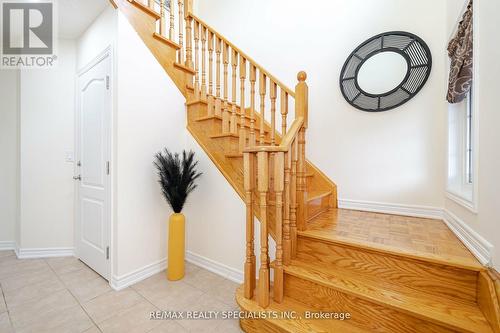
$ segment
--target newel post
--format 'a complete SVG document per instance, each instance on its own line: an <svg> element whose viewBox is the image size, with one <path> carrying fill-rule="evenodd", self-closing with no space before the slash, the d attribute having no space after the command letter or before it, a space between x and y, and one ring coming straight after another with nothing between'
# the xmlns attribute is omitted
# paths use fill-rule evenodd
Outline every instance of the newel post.
<svg viewBox="0 0 500 333"><path fill-rule="evenodd" d="M298 150L297 181L297 230L305 230L307 216L306 193L306 160L305 155L306 131L308 124L308 87L306 83L307 75L303 70L297 74L298 83L295 88L295 113L296 117L303 117L304 123L299 132L298 139Z"/></svg>

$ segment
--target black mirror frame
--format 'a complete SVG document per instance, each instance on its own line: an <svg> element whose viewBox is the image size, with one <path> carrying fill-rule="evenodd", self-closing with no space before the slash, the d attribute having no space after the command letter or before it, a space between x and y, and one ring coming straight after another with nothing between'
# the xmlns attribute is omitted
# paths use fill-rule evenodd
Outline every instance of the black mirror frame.
<svg viewBox="0 0 500 333"><path fill-rule="evenodd" d="M422 88L428 79L431 72L432 64L432 56L429 48L425 42L419 37L408 32L398 31L392 31L379 34L372 37L361 44L352 52L346 60L342 68L339 81L340 87L342 94L348 103L359 110L370 112L380 112L389 110L402 105L414 97ZM372 94L365 91L358 85L358 74L361 67L368 59L383 52L394 52L402 56L407 62L407 72L401 83L393 89L383 94Z"/></svg>

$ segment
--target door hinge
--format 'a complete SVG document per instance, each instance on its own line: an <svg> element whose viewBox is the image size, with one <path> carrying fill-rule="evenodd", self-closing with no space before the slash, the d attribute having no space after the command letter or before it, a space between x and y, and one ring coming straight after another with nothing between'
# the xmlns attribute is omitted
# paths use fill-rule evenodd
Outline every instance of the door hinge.
<svg viewBox="0 0 500 333"><path fill-rule="evenodd" d="M108 160L106 163L106 174L109 175L110 173L110 163Z"/></svg>
<svg viewBox="0 0 500 333"><path fill-rule="evenodd" d="M110 82L110 78L108 74L106 77L106 89L109 90Z"/></svg>
<svg viewBox="0 0 500 333"><path fill-rule="evenodd" d="M106 259L109 260L109 246L107 246L106 249Z"/></svg>

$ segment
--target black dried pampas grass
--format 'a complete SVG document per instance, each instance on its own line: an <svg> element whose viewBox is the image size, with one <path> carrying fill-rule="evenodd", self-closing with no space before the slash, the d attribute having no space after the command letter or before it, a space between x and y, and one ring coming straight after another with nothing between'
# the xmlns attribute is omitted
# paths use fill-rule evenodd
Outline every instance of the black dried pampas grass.
<svg viewBox="0 0 500 333"><path fill-rule="evenodd" d="M182 151L182 160L178 153L173 154L166 147L164 151L156 154L154 163L157 169L162 192L167 202L176 214L181 212L188 196L198 185L194 182L203 174L196 170L198 163L194 158L194 151Z"/></svg>

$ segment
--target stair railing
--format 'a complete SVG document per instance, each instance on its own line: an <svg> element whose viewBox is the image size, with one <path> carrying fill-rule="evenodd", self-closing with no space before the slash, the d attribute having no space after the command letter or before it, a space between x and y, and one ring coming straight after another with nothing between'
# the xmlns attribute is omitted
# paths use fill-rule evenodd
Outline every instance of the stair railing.
<svg viewBox="0 0 500 333"><path fill-rule="evenodd" d="M254 250L254 216L256 212L260 217L260 263L257 293L257 299L260 306L267 307L270 301L270 268L268 243L270 215L274 215L274 236L276 244L274 271L273 299L278 303L283 300L283 264L289 264L291 259L295 255L298 224L305 223L304 215L301 216L305 202L305 132L307 127L308 107L308 88L305 82L306 74L300 71L295 92L295 119L288 131L283 137L279 145L259 146L248 147L243 150L245 203L246 207L246 258L244 267L244 297L251 299L254 295L254 290L256 286L256 260ZM275 204L270 206L272 196Z"/></svg>
<svg viewBox="0 0 500 333"><path fill-rule="evenodd" d="M276 125L280 122L282 134L286 133L289 104L289 99L295 97L295 93L251 58L214 29L190 12L185 21L192 22L193 28L185 34L186 42L191 40L195 47L191 50L186 50L187 56L194 58L194 80L193 84L194 94L194 99L207 102L208 108L208 115L222 118L222 134L236 135L240 138L239 149L240 154L245 147L268 144L274 145L278 144L278 136L279 130ZM279 106L281 117L278 122L276 116L277 106ZM266 140L267 129L270 131L270 141Z"/></svg>
<svg viewBox="0 0 500 333"><path fill-rule="evenodd" d="M294 92L214 29L193 14L191 0L128 0L140 4L159 16L157 34L175 44L178 49L177 64L187 68L192 74L190 88L194 99L207 103L208 117L219 117L222 121L222 134L239 136L238 151L243 154L244 168L244 184L246 208L246 250L244 292L246 298L252 298L256 287L259 306L268 307L270 300L270 265L268 245L268 238L272 229L276 245L274 272L273 299L280 303L283 298L283 264L288 264L296 251L297 230L304 230L306 217L305 199L306 181L305 136L308 120L308 90L305 71L297 74L298 82ZM256 286L256 260L254 249L254 216L260 217L260 262L258 286ZM289 108L295 106L295 118L288 127ZM271 229L269 223L274 223Z"/></svg>
<svg viewBox="0 0 500 333"><path fill-rule="evenodd" d="M192 83L188 85L194 92L193 100L200 100L208 103L208 115L222 118L222 134L239 136L239 150L240 154L245 147L268 144L275 145L279 143L280 135L285 135L288 125L289 104L294 102L295 92L289 88L250 57L210 26L192 13L192 0L127 0L141 5L159 17L156 34L173 43L178 49L176 63L185 67L192 72ZM268 130L270 135L269 141L266 139Z"/></svg>

